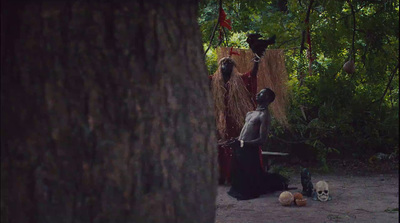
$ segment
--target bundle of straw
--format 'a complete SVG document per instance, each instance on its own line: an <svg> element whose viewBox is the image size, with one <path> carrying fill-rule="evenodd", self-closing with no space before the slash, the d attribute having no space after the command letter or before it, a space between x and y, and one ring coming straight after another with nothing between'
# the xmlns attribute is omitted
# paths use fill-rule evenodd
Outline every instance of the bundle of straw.
<svg viewBox="0 0 400 223"><path fill-rule="evenodd" d="M288 101L288 95L287 86L288 76L285 65L284 51L279 49L274 49L270 50L266 50L265 55L261 59L259 63L259 69L257 75L257 92L264 88L269 88L275 92L276 96L275 101L270 105L270 109L274 118L285 127L288 127L286 112ZM243 49L233 49L241 55L232 55L232 58L236 63L237 68L240 73L244 73L248 72L252 69L254 62L251 60L255 57L251 50ZM218 61L222 58L228 56L230 48L224 47L217 48Z"/></svg>
<svg viewBox="0 0 400 223"><path fill-rule="evenodd" d="M220 138L225 140L231 137L235 137L238 135L229 135L232 134L236 134L235 131L238 131L237 134L239 133L244 124L246 114L254 109L254 105L251 100L251 96L244 84L240 74L236 67L233 68L231 76L228 82L230 87L228 91L225 87L225 85L221 71L221 62L219 62L219 66L217 70L214 74L212 81L212 92L214 100L215 115L216 119L217 128ZM228 114L233 122L234 123L228 124L234 126L226 126L227 116ZM232 128L227 132L227 127ZM227 102L225 97L228 93ZM228 110L229 114L224 113Z"/></svg>

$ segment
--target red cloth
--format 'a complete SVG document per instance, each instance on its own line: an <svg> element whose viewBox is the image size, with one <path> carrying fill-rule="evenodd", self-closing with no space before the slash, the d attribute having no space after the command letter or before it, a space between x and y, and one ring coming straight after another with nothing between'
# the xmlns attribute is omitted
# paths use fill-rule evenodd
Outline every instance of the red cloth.
<svg viewBox="0 0 400 223"><path fill-rule="evenodd" d="M226 15L225 11L221 7L219 11L219 22L221 27L225 27L230 30L232 29L231 25L231 21L230 19L226 19Z"/></svg>
<svg viewBox="0 0 400 223"><path fill-rule="evenodd" d="M223 146L218 146L218 158L220 174L219 179L219 183L230 182L230 175L231 177L230 170L233 152L232 148ZM255 107L255 97L257 93L257 77L251 75L251 72L247 72L241 76L246 88L250 93L252 99ZM228 110L225 111L226 117L226 139L237 137L240 135L241 127L237 126L233 118L229 114ZM227 90L225 97L225 104L227 110L227 103L228 99L227 97L229 89L229 83L225 87ZM262 166L261 147L260 149L260 161ZM212 80L212 76L210 76L210 80Z"/></svg>

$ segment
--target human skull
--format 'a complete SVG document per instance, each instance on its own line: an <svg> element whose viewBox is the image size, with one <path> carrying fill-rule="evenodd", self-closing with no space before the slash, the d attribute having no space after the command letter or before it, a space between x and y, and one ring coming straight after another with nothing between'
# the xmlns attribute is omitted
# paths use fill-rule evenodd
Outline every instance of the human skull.
<svg viewBox="0 0 400 223"><path fill-rule="evenodd" d="M323 181L318 181L316 185L316 191L318 200L322 201L323 202L328 201L329 197L329 187L327 182Z"/></svg>

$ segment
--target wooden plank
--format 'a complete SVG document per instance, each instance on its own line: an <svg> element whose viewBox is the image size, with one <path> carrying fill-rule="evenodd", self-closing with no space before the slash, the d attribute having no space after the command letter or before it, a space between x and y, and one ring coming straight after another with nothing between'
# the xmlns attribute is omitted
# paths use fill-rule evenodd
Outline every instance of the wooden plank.
<svg viewBox="0 0 400 223"><path fill-rule="evenodd" d="M286 156L290 154L288 153L274 152L262 151L262 155L277 156Z"/></svg>

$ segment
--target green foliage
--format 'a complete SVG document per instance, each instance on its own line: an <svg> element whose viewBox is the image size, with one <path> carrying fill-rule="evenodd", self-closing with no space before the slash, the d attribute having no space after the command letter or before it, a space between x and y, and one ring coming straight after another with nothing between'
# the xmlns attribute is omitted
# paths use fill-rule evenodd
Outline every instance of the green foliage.
<svg viewBox="0 0 400 223"><path fill-rule="evenodd" d="M352 157L364 159L377 152L390 153L398 149L399 131L399 77L398 73L399 49L399 1L378 1L350 0L355 12L356 31L353 32L353 17L351 8L347 1L334 1L328 0L314 1L310 15L309 25L304 22L310 0L287 0L287 11L276 1L263 1L259 0L249 1L230 0L222 2L228 18L232 19L233 30L227 32L227 38L223 45L246 48L246 34L258 32L266 37L277 34L276 44L271 47L285 49L291 99L287 115L291 129L285 129L277 123L273 122L273 135L289 143L276 142L269 146L279 150L295 150L301 147L312 150L316 160L320 161L322 169L327 169L326 160L332 157ZM212 30L218 16L218 1L201 1L199 22L203 33L203 43L208 46ZM306 50L300 51L303 36L302 32L306 30L307 24L310 28L312 55L315 59L311 66L312 74L308 71L309 60L306 54ZM342 69L344 63L352 58L353 52L355 56L356 72L348 75ZM207 66L211 74L216 70L216 53L212 51L206 55ZM218 44L217 35L210 48L215 48ZM303 43L307 50L308 46L306 39ZM354 53L352 49L353 43L354 32Z"/></svg>
<svg viewBox="0 0 400 223"><path fill-rule="evenodd" d="M215 48L210 48L206 55L206 65L210 75L214 74L218 66L218 60ZM204 46L205 50L207 47L205 44Z"/></svg>
<svg viewBox="0 0 400 223"><path fill-rule="evenodd" d="M398 213L399 212L399 208L388 208L384 210L386 211L384 212L391 213Z"/></svg>

